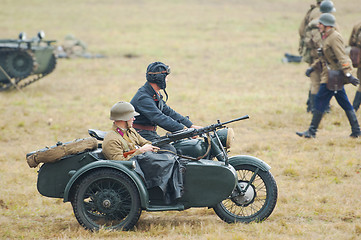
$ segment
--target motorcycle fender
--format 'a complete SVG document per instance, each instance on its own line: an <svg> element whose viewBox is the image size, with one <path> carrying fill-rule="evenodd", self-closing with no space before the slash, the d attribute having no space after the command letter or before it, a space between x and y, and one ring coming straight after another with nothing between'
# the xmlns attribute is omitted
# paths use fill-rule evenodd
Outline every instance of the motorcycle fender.
<svg viewBox="0 0 361 240"><path fill-rule="evenodd" d="M252 156L246 155L236 155L238 156L233 156L229 158L229 162L232 166L241 165L245 165L245 164L254 166L261 169L261 170L266 172L270 170L271 168L268 164L263 161L262 160Z"/></svg>
<svg viewBox="0 0 361 240"><path fill-rule="evenodd" d="M134 182L137 188L140 195L141 206L144 210L149 204L149 197L148 192L144 183L140 176L133 170L129 169L132 167L125 165L130 165L128 161L103 160L101 160L89 164L80 169L76 171L67 184L65 188L64 197L64 202L70 201L69 196L70 191L75 183L79 178L92 171L96 171L97 169L101 169L108 168L115 169L124 173Z"/></svg>

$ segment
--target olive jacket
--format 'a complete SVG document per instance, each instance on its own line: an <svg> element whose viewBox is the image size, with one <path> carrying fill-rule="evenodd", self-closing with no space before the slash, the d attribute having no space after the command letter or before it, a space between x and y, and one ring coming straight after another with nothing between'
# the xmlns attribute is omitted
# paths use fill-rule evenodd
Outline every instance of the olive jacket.
<svg viewBox="0 0 361 240"><path fill-rule="evenodd" d="M131 154L126 157L124 157L123 153L133 150L146 144L151 144L151 142L146 140L138 134L134 128L131 128L127 130L120 129L113 123L112 131L108 132L104 138L102 145L102 150L103 154L107 159L112 160L128 160L133 157L137 155L143 153L139 150L137 150L132 154ZM117 128L125 135L122 136L118 133Z"/></svg>

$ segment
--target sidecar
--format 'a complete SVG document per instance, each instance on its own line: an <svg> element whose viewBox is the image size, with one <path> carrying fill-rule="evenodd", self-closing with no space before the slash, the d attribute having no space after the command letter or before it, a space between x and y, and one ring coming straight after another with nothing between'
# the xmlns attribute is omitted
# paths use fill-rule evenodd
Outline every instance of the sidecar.
<svg viewBox="0 0 361 240"><path fill-rule="evenodd" d="M162 203L162 198L156 189L147 190L144 181L135 171L136 161L124 161L104 160L100 148L94 151L84 152L76 155L68 156L57 162L43 164L38 173L37 187L40 194L47 197L63 198L65 202L71 201L77 221L86 229L97 229L101 227L128 230L136 224L140 216L142 210L153 211L183 210L192 207L210 207L215 205L230 196L237 183L237 174L231 165L227 166L223 163L209 160L191 161L184 163L185 168L184 183L184 193L182 197L177 203L169 205Z"/></svg>
<svg viewBox="0 0 361 240"><path fill-rule="evenodd" d="M233 132L229 129L221 129L206 137L195 139L182 139L172 143L179 155L183 157L180 161L185 170L183 176L183 196L172 204L164 202L162 192L156 188L147 189L144 180L137 170L138 166L136 161L122 161L106 160L102 154L101 143L98 144L98 148L94 150L88 150L63 157L60 161L42 164L38 173L37 187L40 194L47 197L58 198L63 198L64 202L71 202L76 219L85 229L96 230L101 228L112 229L129 230L137 223L142 211L181 211L193 207L206 207L213 208L216 214L227 223L242 222L246 223L263 221L270 215L275 207L277 199L277 185L266 163L255 157L244 155L233 156L228 158L226 150L230 148ZM94 131L90 130L89 134L98 140L103 140L104 132L98 130ZM201 159L195 158L202 155Z"/></svg>

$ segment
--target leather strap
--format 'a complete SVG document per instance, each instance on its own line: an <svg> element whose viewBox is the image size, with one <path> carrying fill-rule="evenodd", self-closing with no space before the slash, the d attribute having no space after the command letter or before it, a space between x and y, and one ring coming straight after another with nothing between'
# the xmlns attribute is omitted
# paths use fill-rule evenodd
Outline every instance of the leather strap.
<svg viewBox="0 0 361 240"><path fill-rule="evenodd" d="M134 123L133 124L133 128L142 130L155 131L156 131L157 127L158 126L150 126L142 125Z"/></svg>

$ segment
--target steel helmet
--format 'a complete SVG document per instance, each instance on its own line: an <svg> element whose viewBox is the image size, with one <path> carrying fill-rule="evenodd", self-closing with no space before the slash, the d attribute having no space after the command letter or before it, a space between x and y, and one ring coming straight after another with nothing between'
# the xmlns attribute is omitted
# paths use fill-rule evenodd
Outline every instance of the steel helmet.
<svg viewBox="0 0 361 240"><path fill-rule="evenodd" d="M146 78L148 82L155 83L162 89L164 90L166 87L166 80L165 80L167 75L170 74L170 67L161 62L154 62L150 64L149 64L147 68L146 74Z"/></svg>
<svg viewBox="0 0 361 240"><path fill-rule="evenodd" d="M332 1L328 0L324 0L324 2L323 0L320 6L320 10L323 14L324 13L336 12L336 10Z"/></svg>
<svg viewBox="0 0 361 240"><path fill-rule="evenodd" d="M319 23L323 24L325 26L330 26L335 27L335 24L336 20L334 16L332 14L328 13L325 13L321 14L321 15L319 19Z"/></svg>
<svg viewBox="0 0 361 240"><path fill-rule="evenodd" d="M132 104L131 104L127 102L122 102L122 101L113 105L110 112L110 120L114 120L116 121L118 120L127 121L134 117L139 115L140 114L136 112Z"/></svg>

